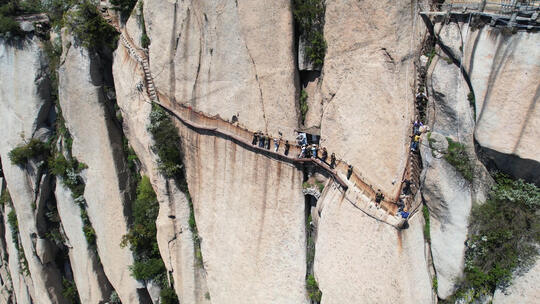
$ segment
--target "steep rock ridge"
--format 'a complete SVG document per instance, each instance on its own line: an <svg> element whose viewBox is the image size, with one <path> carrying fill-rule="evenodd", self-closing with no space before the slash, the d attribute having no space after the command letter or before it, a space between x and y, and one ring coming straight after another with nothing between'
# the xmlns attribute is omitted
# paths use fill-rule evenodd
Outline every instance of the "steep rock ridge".
<svg viewBox="0 0 540 304"><path fill-rule="evenodd" d="M19 259L19 253L14 244L14 240L11 233L6 230L5 238L6 240L6 250L8 254L8 267L11 279L11 283L14 296L14 302L22 304L28 304L32 303L32 299L35 299L35 294L33 288L31 277L23 275ZM11 206L7 205L4 208L4 214L9 214L12 210ZM9 227L7 216L4 219L4 226Z"/></svg>
<svg viewBox="0 0 540 304"><path fill-rule="evenodd" d="M423 218L417 214L410 221L408 230L399 231L388 225L375 220L354 207L334 185L326 187L323 194L317 203L318 223L318 232L316 246L314 271L323 295L321 303L432 303L430 279L424 251L424 242L422 234Z"/></svg>
<svg viewBox="0 0 540 304"><path fill-rule="evenodd" d="M10 150L32 137L40 127L47 127L47 119L51 105L48 94L48 84L45 75L46 66L40 47L40 40L36 37L11 44L0 40L0 64L2 68L0 72L2 83L0 87L0 99L2 106L0 126L3 131L0 141L0 153L4 175L10 191L19 226L19 235L30 273L31 281L19 274L18 255L11 239L8 245L8 252L13 253L10 258L10 268L14 282L15 296L22 302L31 295L34 300L40 299L41 303L66 303L61 293L62 287L60 274L54 262L44 257L38 247L42 246L51 247L49 240L42 237L45 232L40 230L38 223L43 215L36 211L44 202L50 190L47 183L48 178L43 176L38 164L31 162L24 169L10 163L8 155ZM29 284L33 286L24 286Z"/></svg>
<svg viewBox="0 0 540 304"><path fill-rule="evenodd" d="M87 209L89 218L96 233L97 250L106 275L123 302L128 303L138 303L144 300L144 293L137 290L145 287L131 277L128 267L133 263L133 257L129 249L120 247L121 238L127 231L127 223L125 215L128 175L121 148L122 138L119 128L114 123L105 105L106 100L101 86L104 85L103 72L97 54L89 52L83 48L73 46L64 51L64 62L59 70L59 98L67 126L73 138L73 156L89 166L86 173L86 185L84 196L88 205Z"/></svg>
<svg viewBox="0 0 540 304"><path fill-rule="evenodd" d="M476 121L475 138L486 153L500 169L515 176L540 184L540 155L536 148L540 135L540 109L538 103L540 99L540 85L537 81L540 77L540 37L539 33L521 31L514 34L506 34L499 29L488 27L484 27L472 31L464 45L465 51L465 57L464 64L470 76L475 93L476 101Z"/></svg>
<svg viewBox="0 0 540 304"><path fill-rule="evenodd" d="M226 139L198 133L179 125L181 136L186 151L185 162L189 189L193 200L196 221L201 239L201 245L207 277L208 288L214 303L308 303L304 282L306 272L305 237L305 204L302 192L302 172L290 164L273 160L263 155L252 153L244 147Z"/></svg>
<svg viewBox="0 0 540 304"><path fill-rule="evenodd" d="M276 135L280 130L288 139L294 136L293 130L297 127L298 119L295 103L296 85L292 16L290 2L285 0L257 2L247 0L231 1L170 1L160 0L144 3L144 14L148 33L152 42L149 49L151 68L154 74L156 85L162 93L179 103L185 103L200 111L230 120L235 116L241 124L252 130L261 130Z"/></svg>
<svg viewBox="0 0 540 304"><path fill-rule="evenodd" d="M152 150L153 140L147 129L151 107L146 95L136 89L135 84L143 77L140 68L130 57L123 45L120 43L115 55L113 70L117 100L124 117L123 123L124 133L140 160L142 172L150 178L160 204L159 214L156 223L158 231L158 243L163 260L174 281L176 293L182 303L205 303L204 296L207 290L203 271L195 265L194 247L191 233L188 222L190 212L186 196L179 190L174 181L166 179L158 172L157 157Z"/></svg>
<svg viewBox="0 0 540 304"><path fill-rule="evenodd" d="M4 210L3 205L0 209L0 285L0 303L5 303L12 302L13 284L11 277L10 279L9 260L9 254L6 241L5 235L7 231L3 219L8 217L4 215ZM7 189L3 177L0 177L0 194L4 194ZM2 200L4 205L6 202ZM1 163L0 168L1 170Z"/></svg>
<svg viewBox="0 0 540 304"><path fill-rule="evenodd" d="M408 142L409 123L414 119L412 86L414 82L413 55L419 47L420 35L424 30L416 14L418 10L416 1L368 1L335 0L326 2L326 12L324 34L328 47L322 74L321 95L323 103L321 117L321 144L336 152L337 157L345 159L375 187L389 193L396 191L406 162L406 150Z"/></svg>
<svg viewBox="0 0 540 304"><path fill-rule="evenodd" d="M55 191L58 213L62 221L62 228L65 234L69 250L69 256L73 272L73 276L81 303L93 303L98 304L107 301L110 297L112 289L103 271L103 269L95 253L89 246L83 232L83 222L80 215L80 208L74 201L70 190L57 180Z"/></svg>
<svg viewBox="0 0 540 304"><path fill-rule="evenodd" d="M421 146L421 150L425 169L421 177L424 181L422 194L430 212L431 251L438 284L437 290L439 297L444 299L453 293L455 283L462 274L464 267L465 246L468 230L468 218L472 205L470 183L463 178L458 171L443 159L432 158L430 147Z"/></svg>

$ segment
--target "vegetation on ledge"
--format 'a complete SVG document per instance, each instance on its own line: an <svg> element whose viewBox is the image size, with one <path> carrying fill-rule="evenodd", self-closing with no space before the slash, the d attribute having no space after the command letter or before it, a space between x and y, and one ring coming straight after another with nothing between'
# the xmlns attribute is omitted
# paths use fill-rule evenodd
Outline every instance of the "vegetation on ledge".
<svg viewBox="0 0 540 304"><path fill-rule="evenodd" d="M44 143L36 139L32 138L28 143L18 146L10 151L8 154L12 164L16 165L23 166L31 159L36 158L43 155L48 155L49 151L49 147Z"/></svg>
<svg viewBox="0 0 540 304"><path fill-rule="evenodd" d="M522 273L532 266L538 255L538 247L540 243L540 215L538 211L540 207L540 189L534 185L526 183L522 180L513 180L502 174L495 175L496 183L489 195L488 199L484 204L473 207L470 219L470 234L466 243L467 247L466 251L464 276L455 295L447 302L452 304L455 300L462 299L470 302L493 294L496 289L500 288L504 290L511 282L513 275Z"/></svg>
<svg viewBox="0 0 540 304"><path fill-rule="evenodd" d="M462 143L453 141L452 139L447 137L448 145L448 152L445 156L445 159L459 171L466 180L471 181L473 180L473 174L474 170L472 162L469 158L467 153L466 148Z"/></svg>
<svg viewBox="0 0 540 304"><path fill-rule="evenodd" d="M0 34L6 34L10 36L23 36L24 34L17 21L15 21L15 17L26 14L37 13L42 10L41 1L39 0L28 0L24 1L20 0L2 0L0 3Z"/></svg>
<svg viewBox="0 0 540 304"><path fill-rule="evenodd" d="M324 0L293 0L293 14L301 36L305 38L306 43L305 58L311 62L316 66L322 66L324 61L327 45L323 33L325 10Z"/></svg>
<svg viewBox="0 0 540 304"><path fill-rule="evenodd" d="M169 285L167 277L167 271L160 254L156 236L157 234L156 220L159 212L159 204L155 193L152 187L150 180L147 176L143 176L140 180L137 187L137 197L132 206L132 210L133 222L129 229L128 233L122 237L122 241L120 245L124 247L129 245L134 257L134 263L130 268L133 277L138 280L155 282L161 289L161 303L178 303L178 299L174 291Z"/></svg>

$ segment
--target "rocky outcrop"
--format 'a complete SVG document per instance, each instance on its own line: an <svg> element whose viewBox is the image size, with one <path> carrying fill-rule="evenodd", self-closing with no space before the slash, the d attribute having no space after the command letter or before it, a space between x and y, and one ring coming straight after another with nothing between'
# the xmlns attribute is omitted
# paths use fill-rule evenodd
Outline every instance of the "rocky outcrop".
<svg viewBox="0 0 540 304"><path fill-rule="evenodd" d="M99 57L83 48L73 46L63 51L64 62L59 71L59 98L66 124L73 138L73 156L88 166L85 175L86 188L84 194L87 204L88 215L96 234L97 249L105 274L124 303L139 303L144 292L137 290L145 288L132 277L128 267L134 262L129 248L120 248L121 237L127 232L126 210L128 203L128 191L129 175L123 158L121 129L115 124L106 104L106 98L103 93L104 73Z"/></svg>
<svg viewBox="0 0 540 304"><path fill-rule="evenodd" d="M534 266L524 274L517 276L513 279L512 285L504 291L497 289L492 300L494 304L507 304L516 303L531 304L536 303L540 296L540 291L538 288L538 282L540 282L540 262L537 260Z"/></svg>
<svg viewBox="0 0 540 304"><path fill-rule="evenodd" d="M413 93L411 89L415 79L413 59L420 42L420 35L425 29L416 13L421 8L416 6L410 1L369 1L335 0L326 2L326 10L324 34L328 47L324 65L320 93L322 104L320 116L321 136L321 144L336 152L338 158L346 159L350 163L376 188L381 188L384 192L393 193L397 188L403 172L406 162L410 122L414 119Z"/></svg>
<svg viewBox="0 0 540 304"><path fill-rule="evenodd" d="M438 288L437 293L440 298L445 299L453 293L455 283L460 277L464 268L465 244L468 232L468 218L472 205L472 201L470 185L455 168L443 159L438 159L432 156L430 148L423 145L421 147L424 171L421 178L424 182L422 192L423 197L429 209L430 220L431 251L438 282Z"/></svg>
<svg viewBox="0 0 540 304"><path fill-rule="evenodd" d="M2 82L0 89L0 100L2 108L0 123L0 128L3 132L0 138L0 154L2 162L2 167L11 195L18 222L21 247L27 260L31 279L19 275L18 254L17 249L12 246L14 240L8 241L8 252L12 253L9 262L13 280L16 298L23 303L30 298L39 299L43 303L65 303L62 293L62 283L59 271L53 261L43 259L45 253L39 249L43 246L49 247L49 240L44 238L45 232L38 224L44 216L37 211L49 195L48 178L42 175L41 164L36 162L31 162L23 168L12 164L9 160L8 154L11 149L22 144L30 139L40 127L46 126L51 105L46 74L46 63L40 48L40 42L38 37L11 43L0 41L0 78Z"/></svg>
<svg viewBox="0 0 540 304"><path fill-rule="evenodd" d="M62 220L62 228L65 235L69 250L69 257L73 273L73 276L81 303L93 303L97 304L102 303L108 300L112 291L110 284L104 273L98 257L93 249L89 247L83 232L83 222L80 215L80 208L72 197L71 191L64 186L60 181L57 181L55 192L58 214Z"/></svg>
<svg viewBox="0 0 540 304"><path fill-rule="evenodd" d="M464 45L465 51L465 59L464 63L470 76L476 99L476 115L477 125L475 131L475 138L486 153L495 163L498 168L517 177L526 179L540 185L540 155L535 147L540 137L540 110L537 104L540 98L540 87L537 80L540 76L540 49L536 46L540 45L540 37L537 33L529 32L520 32L513 34L508 34L499 29L488 27L483 27L470 33Z"/></svg>
<svg viewBox="0 0 540 304"><path fill-rule="evenodd" d="M318 224L318 231L316 243L314 272L322 292L322 303L432 303L431 286L422 233L423 219L418 214L409 220L409 229L400 232L391 226L373 219L352 205L336 186L327 186L317 204Z"/></svg>
<svg viewBox="0 0 540 304"><path fill-rule="evenodd" d="M282 0L276 1L254 2L249 0L227 1L172 1L161 0L145 2L144 13L148 33L152 42L149 49L151 68L154 74L156 86L172 100L189 105L207 114L220 116L231 121L235 119L250 130L261 130L277 136L279 130L288 138L294 137L293 131L298 125L298 116L295 104L296 96L296 79L292 13L290 1Z"/></svg>
<svg viewBox="0 0 540 304"><path fill-rule="evenodd" d="M306 274L305 233L305 204L302 192L302 172L290 164L271 159L261 154L252 153L248 148L224 138L198 133L181 126L180 131L186 151L185 162L189 190L193 200L196 221L201 239L202 254L207 277L208 287L213 303L307 303L304 279Z"/></svg>
<svg viewBox="0 0 540 304"><path fill-rule="evenodd" d="M204 303L207 290L203 271L195 265L194 245L188 223L190 211L186 196L179 189L173 180L167 180L158 172L157 158L151 148L154 143L150 134L147 130L151 109L151 105L145 94L137 90L135 85L143 76L141 70L131 58L121 43L115 54L114 67L115 86L118 104L123 114L124 119L123 123L124 133L140 160L142 173L149 176L160 204L159 214L156 223L158 231L157 237L160 250L163 260L174 281L176 293L182 303Z"/></svg>

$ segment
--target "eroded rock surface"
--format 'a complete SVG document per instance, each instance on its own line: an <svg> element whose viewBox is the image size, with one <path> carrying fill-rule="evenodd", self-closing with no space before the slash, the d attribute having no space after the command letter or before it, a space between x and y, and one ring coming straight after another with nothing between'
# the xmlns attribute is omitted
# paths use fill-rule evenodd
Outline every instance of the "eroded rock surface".
<svg viewBox="0 0 540 304"><path fill-rule="evenodd" d="M186 161L187 179L194 206L196 221L200 236L203 260L207 276L208 287L213 303L308 303L304 280L306 274L305 231L305 204L302 192L302 172L288 163L280 162L262 154L256 154L243 147L223 138L200 134L181 128L181 135L186 152Z"/></svg>
<svg viewBox="0 0 540 304"><path fill-rule="evenodd" d="M501 169L518 177L540 184L540 155L537 150L537 145L540 138L540 86L538 82L540 75L540 37L537 33L527 32L520 32L513 34L505 34L501 30L488 27L484 27L479 30L472 32L467 40L466 49L466 63L475 92L476 100L476 113L477 125L475 131L475 137L478 142Z"/></svg>
<svg viewBox="0 0 540 304"><path fill-rule="evenodd" d="M422 233L423 219L418 214L410 220L410 226L408 230L400 232L391 226L377 221L354 207L333 184L329 189L325 189L318 203L320 218L318 222L318 231L316 244L314 272L323 295L321 303L431 303L432 299L430 279L424 251L424 241Z"/></svg>
<svg viewBox="0 0 540 304"><path fill-rule="evenodd" d="M392 194L398 184L391 184L395 180L400 180L406 161L410 123L414 118L413 94L411 88L414 81L413 60L415 50L419 44L419 33L425 30L416 12L419 8L413 7L411 1L369 1L335 0L326 2L326 12L324 34L328 47L324 65L321 92L323 103L321 126L322 145L336 152L337 157L345 160L350 163L375 187Z"/></svg>
<svg viewBox="0 0 540 304"><path fill-rule="evenodd" d="M508 304L515 303L532 304L537 303L538 299L540 299L540 291L538 287L538 282L540 282L540 262L537 260L533 268L524 274L514 278L512 284L506 291L496 290L493 299L493 304Z"/></svg>
<svg viewBox="0 0 540 304"><path fill-rule="evenodd" d="M103 83L103 72L97 56L82 48L72 47L66 51L65 60L59 71L59 98L66 124L73 138L73 157L89 166L86 173L86 185L84 196L88 205L88 215L96 234L97 249L106 275L123 302L130 303L139 303L138 288L144 288L130 274L128 267L134 262L130 249L119 247L123 235L127 233L127 224L125 210L127 203L127 194L128 173L123 158L121 133L119 126L115 124L106 106L106 102L102 87Z"/></svg>
<svg viewBox="0 0 540 304"><path fill-rule="evenodd" d="M290 1L282 0L257 2L249 0L228 1L172 1L160 0L145 2L144 12L148 33L152 41L150 48L150 61L156 84L160 92L179 103L187 104L198 110L230 120L235 116L241 124L252 130L261 130L277 136L279 130L289 138L294 136L293 132L299 122L295 104L296 96L296 81L293 27L293 20Z"/></svg>

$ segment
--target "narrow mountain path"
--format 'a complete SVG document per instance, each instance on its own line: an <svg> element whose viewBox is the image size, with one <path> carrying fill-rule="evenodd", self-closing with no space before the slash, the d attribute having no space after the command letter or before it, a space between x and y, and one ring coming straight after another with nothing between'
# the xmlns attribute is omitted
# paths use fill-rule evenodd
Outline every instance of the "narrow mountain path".
<svg viewBox="0 0 540 304"><path fill-rule="evenodd" d="M136 47L126 30L119 25L118 19L115 15L111 15L105 7L99 7L104 19L117 29L120 34L120 42L131 58L141 65L144 76L144 83L149 100L161 107L189 128L202 133L221 137L231 140L249 150L282 161L301 166L313 166L327 174L341 187L345 199L372 218L390 225L398 229L402 226L405 220L395 215L397 207L394 201L386 199L378 207L374 202L376 193L372 186L368 184L354 171L348 180L346 177L348 165L344 160L336 160L336 168L331 168L328 164L316 158L300 158L294 157L300 154L300 147L296 145L291 145L288 155L268 149L262 148L252 144L252 137L254 132L235 124L229 122L217 116L212 117L184 105L173 102L166 95L162 94L156 89L150 67L147 52ZM407 162L409 165L405 168L404 176L416 175L414 165L415 161L411 161L411 153ZM385 194L386 198L393 197ZM401 193L401 186L398 192Z"/></svg>

